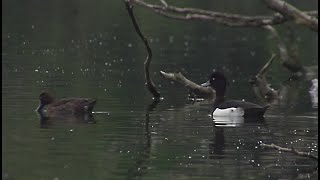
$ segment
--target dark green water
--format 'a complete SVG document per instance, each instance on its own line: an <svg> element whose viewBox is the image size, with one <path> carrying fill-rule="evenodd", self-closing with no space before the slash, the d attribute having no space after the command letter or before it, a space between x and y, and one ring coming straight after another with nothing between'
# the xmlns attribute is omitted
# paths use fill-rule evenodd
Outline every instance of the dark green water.
<svg viewBox="0 0 320 180"><path fill-rule="evenodd" d="M152 98L144 84L143 62L146 56L146 52L142 43L135 33L122 1L40 1L4 0L2 6L2 179L62 180L69 179L217 179L318 179L317 162L309 159L258 147L258 142L273 143L286 147L292 147L318 155L318 108L313 108L308 91L311 85L309 81L301 82L288 101L267 111L264 121L236 123L230 123L228 127L220 127L211 120L209 102L201 102L193 103L187 100L187 90L177 84L170 83L159 76L159 70L170 72L181 71L185 76L198 83L204 82L212 69L223 69L230 81L227 97L261 103L254 94L248 80L250 76L258 72L260 68L276 50L275 44L265 30L253 28L231 28L204 22L185 22L166 19L142 8L136 7L135 11L142 30L148 38L153 49L152 76L164 99L158 104L152 107ZM34 111L38 104L38 96L42 90L49 90L59 98L74 96L98 98L94 115L95 123L91 124L56 119L46 124L41 124L38 116ZM266 14L270 12L262 2L250 0L236 1L186 1L187 5L244 14ZM293 26L298 39L299 59L307 66L318 66L318 35L305 27ZM273 65L268 77L270 82L276 89L290 75L277 61ZM299 2L293 1L303 9L310 10L317 5L318 1ZM279 28L279 33L286 36L286 28Z"/></svg>

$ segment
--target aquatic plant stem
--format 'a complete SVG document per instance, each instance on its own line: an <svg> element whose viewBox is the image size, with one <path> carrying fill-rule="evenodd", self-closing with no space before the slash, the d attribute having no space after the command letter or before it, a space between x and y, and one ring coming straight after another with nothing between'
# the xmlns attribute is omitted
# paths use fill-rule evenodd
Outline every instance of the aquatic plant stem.
<svg viewBox="0 0 320 180"><path fill-rule="evenodd" d="M147 40L142 33L138 25L134 16L132 8L133 8L130 4L130 0L124 0L125 5L132 22L137 33L141 39L143 41L148 53L148 54L144 63L144 67L145 75L146 85L148 89L155 99L160 99L160 93L157 91L155 86L152 80L151 80L149 68L150 68L150 64L152 59L152 51L149 45Z"/></svg>

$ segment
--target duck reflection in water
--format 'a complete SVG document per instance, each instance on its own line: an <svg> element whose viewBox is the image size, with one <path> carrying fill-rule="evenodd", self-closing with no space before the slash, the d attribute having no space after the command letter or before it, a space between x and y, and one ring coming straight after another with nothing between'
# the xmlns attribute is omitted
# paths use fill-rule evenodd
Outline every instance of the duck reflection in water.
<svg viewBox="0 0 320 180"><path fill-rule="evenodd" d="M227 144L225 140L225 131L226 131L237 128L237 131L242 132L244 129L244 131L248 131L248 129L263 126L265 126L265 123L264 118L255 118L233 117L215 117L215 119L213 119L213 129L214 133L213 137L210 141L209 145L209 158L212 159L221 159L225 158L225 152L224 152L226 144ZM256 141L254 141L253 144L248 144L248 148L249 147L255 146ZM231 138L233 137L228 137Z"/></svg>
<svg viewBox="0 0 320 180"><path fill-rule="evenodd" d="M52 117L46 116L42 113L38 113L40 122L40 127L43 128L49 128L55 125L60 124L95 124L96 122L92 114L86 114L78 116L74 116L58 117Z"/></svg>
<svg viewBox="0 0 320 180"><path fill-rule="evenodd" d="M220 127L215 127L214 130L215 132L214 137L209 144L209 158L212 159L220 159L224 158L224 153L225 145L224 128Z"/></svg>
<svg viewBox="0 0 320 180"><path fill-rule="evenodd" d="M226 156L224 156L225 144L226 144L224 130L230 128L236 128L249 125L250 126L254 126L264 124L264 117L246 117L240 116L244 114L243 110L235 108L227 108L229 109L215 111L216 113L212 115L214 132L214 138L212 138L210 143L209 144L209 158L212 159L222 159ZM225 113L229 114L227 115L229 116L225 116ZM225 111L231 111L229 112L223 112Z"/></svg>

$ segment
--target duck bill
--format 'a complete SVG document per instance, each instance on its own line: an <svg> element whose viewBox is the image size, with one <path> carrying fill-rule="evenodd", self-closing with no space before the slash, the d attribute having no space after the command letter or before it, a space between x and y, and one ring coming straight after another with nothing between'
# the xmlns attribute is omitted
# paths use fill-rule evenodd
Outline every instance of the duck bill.
<svg viewBox="0 0 320 180"><path fill-rule="evenodd" d="M206 87L210 86L210 82L208 81L206 82L201 84L201 86Z"/></svg>

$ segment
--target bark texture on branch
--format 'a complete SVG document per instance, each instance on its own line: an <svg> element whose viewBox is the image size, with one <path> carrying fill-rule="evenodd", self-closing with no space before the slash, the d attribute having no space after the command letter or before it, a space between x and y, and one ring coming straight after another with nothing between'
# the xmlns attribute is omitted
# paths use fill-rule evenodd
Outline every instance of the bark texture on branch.
<svg viewBox="0 0 320 180"><path fill-rule="evenodd" d="M147 40L143 35L137 23L132 10L132 6L130 6L129 1L130 0L124 0L125 5L131 19L135 29L137 33L141 39L143 41L148 53L148 55L144 63L144 67L146 84L148 89L151 93L155 99L160 99L160 94L155 87L155 86L152 80L151 81L150 73L149 69L152 58L152 51L149 45Z"/></svg>
<svg viewBox="0 0 320 180"><path fill-rule="evenodd" d="M180 73L167 73L163 71L160 71L160 75L166 79L169 80L173 81L185 86L187 88L195 95L199 97L208 98L212 98L215 96L215 92L212 88L208 87L204 87L195 83L191 81L185 77L179 72Z"/></svg>
<svg viewBox="0 0 320 180"><path fill-rule="evenodd" d="M282 65L292 72L294 73L299 72L304 72L304 69L302 65L297 61L293 61L289 54L286 46L282 40L281 39L276 29L269 25L267 26L263 26L264 29L268 30L271 34L273 38L277 43L277 44L279 51L280 56L282 61Z"/></svg>
<svg viewBox="0 0 320 180"><path fill-rule="evenodd" d="M185 8L168 5L165 1L161 0L162 5L148 3L143 0L130 0L134 3L140 6L150 9L154 12L166 17L181 20L198 20L209 21L221 24L228 26L245 27L259 27L267 25L275 25L280 24L293 19L290 17L286 17L276 12L273 16L248 16L236 14L222 13L213 11L194 8ZM307 12L301 12L304 14L317 20L318 11L309 11ZM274 1L280 1L276 0ZM309 24L304 24L307 25Z"/></svg>
<svg viewBox="0 0 320 180"><path fill-rule="evenodd" d="M256 76L250 80L250 82L253 86L254 91L255 93L258 97L268 101L269 102L271 102L279 96L279 92L270 87L270 86L266 79L266 73L273 61L275 57L275 55L273 54L267 63L264 65Z"/></svg>
<svg viewBox="0 0 320 180"><path fill-rule="evenodd" d="M295 7L288 3L282 0L265 0L270 9L274 10L280 13L284 16L290 18L292 18L297 24L301 24L305 25L314 31L318 32L318 19L307 14L301 11Z"/></svg>
<svg viewBox="0 0 320 180"><path fill-rule="evenodd" d="M284 148L276 145L272 143L273 144L269 144L261 143L260 145L261 147L270 148L281 151L286 152L290 152L295 154L299 156L311 158L311 159L319 161L318 160L318 156L313 155L309 152L303 152L296 150L292 147L291 149L287 148Z"/></svg>

